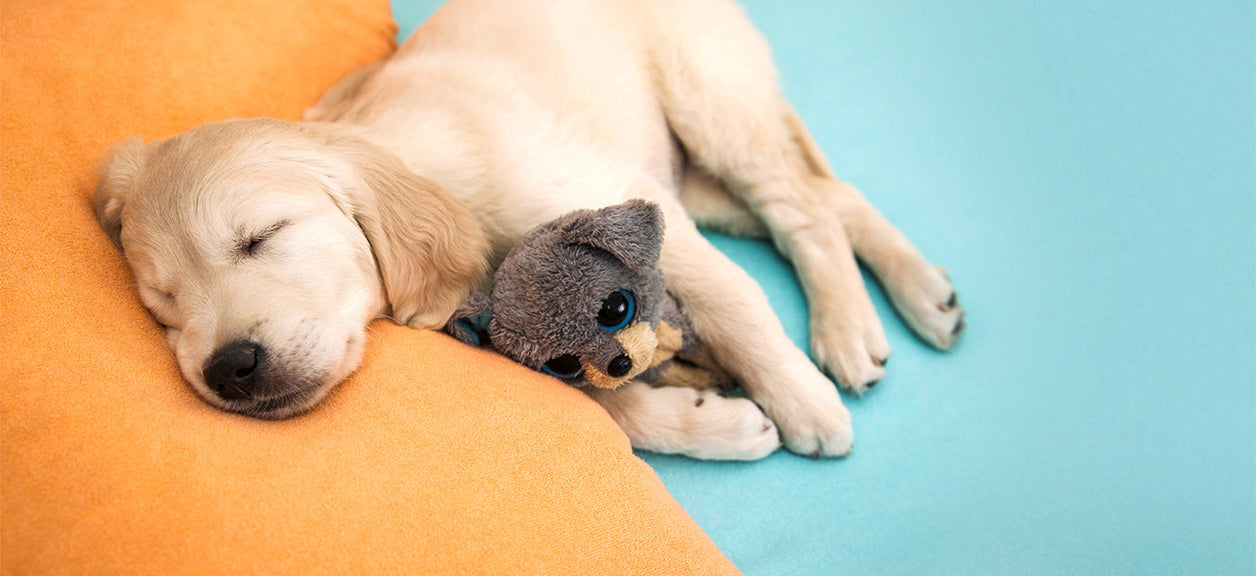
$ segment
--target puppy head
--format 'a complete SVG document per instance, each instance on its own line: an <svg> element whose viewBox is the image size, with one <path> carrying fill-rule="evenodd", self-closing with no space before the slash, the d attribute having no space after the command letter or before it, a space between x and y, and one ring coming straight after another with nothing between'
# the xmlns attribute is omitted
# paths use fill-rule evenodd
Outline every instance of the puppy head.
<svg viewBox="0 0 1256 576"><path fill-rule="evenodd" d="M508 255L496 273L491 297L475 296L456 313L448 329L467 343L486 344L524 365L562 379L572 385L615 388L650 367L659 342L655 334L665 295L659 260L663 229L661 212L655 205L637 200L595 211L579 210L529 232Z"/></svg>
<svg viewBox="0 0 1256 576"><path fill-rule="evenodd" d="M440 326L483 273L486 241L468 211L440 187L411 173L391 154L363 141L322 128L256 118L208 125L147 146L135 139L120 146L102 168L95 199L96 212L104 230L122 250L134 274L141 299L164 327L185 379L205 401L220 408L264 418L282 418L310 408L361 363L366 325L372 318L389 313L416 326Z"/></svg>

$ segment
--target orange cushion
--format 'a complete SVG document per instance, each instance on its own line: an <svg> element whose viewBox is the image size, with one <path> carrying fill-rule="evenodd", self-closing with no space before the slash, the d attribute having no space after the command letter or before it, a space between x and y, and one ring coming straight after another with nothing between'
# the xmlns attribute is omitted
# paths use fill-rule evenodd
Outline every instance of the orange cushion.
<svg viewBox="0 0 1256 576"><path fill-rule="evenodd" d="M1 14L0 215L3 219L0 382L1 561L4 574L78 573L459 574L669 574L737 572L662 487L603 411L581 394L487 353L467 348L440 334L375 322L364 367L310 414L289 421L263 422L216 411L198 400L181 378L158 326L141 307L124 261L95 224L90 204L94 165L111 145L134 133L153 139L223 118L262 115L293 119L347 71L388 55L395 32L385 0L336 0L155 0L131 3L118 0L10 0Z"/></svg>

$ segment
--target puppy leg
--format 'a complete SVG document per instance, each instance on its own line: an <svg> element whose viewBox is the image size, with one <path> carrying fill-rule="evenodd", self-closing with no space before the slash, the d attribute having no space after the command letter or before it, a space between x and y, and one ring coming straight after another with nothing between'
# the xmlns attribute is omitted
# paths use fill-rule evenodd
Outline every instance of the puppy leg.
<svg viewBox="0 0 1256 576"><path fill-rule="evenodd" d="M663 203L668 220L661 260L669 291L684 305L696 330L716 361L743 385L749 398L758 403L779 428L785 445L793 452L814 456L844 456L851 450L853 439L850 416L834 386L789 339L761 289L750 276L706 240L676 202Z"/></svg>
<svg viewBox="0 0 1256 576"><path fill-rule="evenodd" d="M655 384L659 386L686 387L698 390L732 390L737 385L728 374L718 367L714 369L678 360L675 360L660 368Z"/></svg>
<svg viewBox="0 0 1256 576"><path fill-rule="evenodd" d="M779 448L780 440L775 426L753 402L744 398L723 397L710 390L703 391L677 387L652 387L644 383L630 382L613 391L593 388L585 391L604 407L629 437L635 448L661 453L680 454L699 459L726 460L755 460L763 458Z"/></svg>
<svg viewBox="0 0 1256 576"><path fill-rule="evenodd" d="M776 247L793 262L811 309L812 357L844 387L860 393L884 376L883 366L891 351L864 285L854 253L865 253L874 272L882 274L893 301L906 311L903 316L934 345L947 346L941 325L958 317L947 295L932 305L933 316L925 314L922 303L944 288L928 277L938 273L896 232L882 218L870 216L870 206L837 184L821 154L816 150L774 82L775 74L767 44L735 5L721 0L701 0L659 7L665 14L656 20L651 45L660 97L668 122L694 163L718 178L766 224ZM845 225L849 223L861 234L855 238ZM884 248L881 243L892 239L901 242ZM954 324L945 327L947 335L954 330ZM939 312L953 316L936 318Z"/></svg>
<svg viewBox="0 0 1256 576"><path fill-rule="evenodd" d="M736 237L763 238L769 237L770 233L760 219L750 212L746 204L726 190L723 184L697 166L688 163L685 168L678 187L679 200L689 215L700 227Z"/></svg>
<svg viewBox="0 0 1256 576"><path fill-rule="evenodd" d="M954 343L963 327L963 310L958 305L956 294L944 270L929 263L906 237L893 226L850 184L836 179L822 153L793 111L788 116L789 126L814 175L820 178L816 183L831 212L839 218L857 258L869 268L885 288L894 306L904 320L923 340L940 349L945 349ZM730 193L724 185L699 167L688 164L680 181L679 198L686 211L702 227L735 236L767 238L771 233L740 199Z"/></svg>
<svg viewBox="0 0 1256 576"><path fill-rule="evenodd" d="M790 111L787 121L799 148L817 178L815 182L831 213L838 215L858 259L868 266L886 290L895 309L916 334L931 345L940 349L950 348L964 328L963 310L958 304L956 293L944 270L928 262L908 239L879 213L852 185L836 179L822 153L796 114Z"/></svg>
<svg viewBox="0 0 1256 576"><path fill-rule="evenodd" d="M761 38L744 19L740 22L713 19L712 24L722 28L709 36L726 38L724 43L708 43L708 36L686 37L683 29L661 41L672 43L661 48L659 80L661 99L668 122L694 163L716 176L764 222L777 249L793 263L811 310L812 354L818 364L844 387L860 393L885 375L882 366L890 351L883 329L866 290L850 242L838 218L828 212L814 176L785 122L788 108L773 82L774 72Z"/></svg>
<svg viewBox="0 0 1256 576"><path fill-rule="evenodd" d="M849 184L834 180L820 183L826 201L841 220L857 256L871 271L885 289L893 306L906 323L922 340L939 349L947 349L955 343L965 326L963 309L958 303L957 294L944 270L928 262L905 236L894 227Z"/></svg>

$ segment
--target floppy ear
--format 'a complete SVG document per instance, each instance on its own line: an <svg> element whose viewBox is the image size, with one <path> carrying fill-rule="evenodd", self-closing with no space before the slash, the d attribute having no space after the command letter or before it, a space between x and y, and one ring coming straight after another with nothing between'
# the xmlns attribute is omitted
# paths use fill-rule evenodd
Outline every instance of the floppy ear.
<svg viewBox="0 0 1256 576"><path fill-rule="evenodd" d="M488 332L488 326L492 318L492 302L490 297L480 292L474 292L465 303L456 310L445 327L445 331L463 343L477 347L490 347L491 343Z"/></svg>
<svg viewBox="0 0 1256 576"><path fill-rule="evenodd" d="M144 167L147 149L139 137L133 137L119 144L101 164L98 170L99 177L93 200L94 210L99 223L107 235L118 248L122 249L120 237L121 229L121 213L133 186L135 177Z"/></svg>
<svg viewBox="0 0 1256 576"><path fill-rule="evenodd" d="M348 162L353 176L331 192L343 209L356 220L369 242L382 278L394 319L411 327L436 329L443 327L454 312L487 273L488 240L472 214L460 201L433 181L414 174L394 155L381 147L355 137L332 138L330 143L341 159Z"/></svg>
<svg viewBox="0 0 1256 576"><path fill-rule="evenodd" d="M621 261L630 269L637 273L648 274L657 266L660 255L664 226L661 210L654 204L638 199L634 199L624 203L596 210L577 213L572 219L561 224L558 230L558 238L564 243L586 245L607 251Z"/></svg>

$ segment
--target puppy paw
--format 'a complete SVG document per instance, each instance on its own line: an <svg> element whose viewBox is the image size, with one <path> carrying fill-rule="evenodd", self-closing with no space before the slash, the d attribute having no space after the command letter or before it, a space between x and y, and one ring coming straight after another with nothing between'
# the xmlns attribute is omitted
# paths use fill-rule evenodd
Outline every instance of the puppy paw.
<svg viewBox="0 0 1256 576"><path fill-rule="evenodd" d="M892 352L879 319L869 301L864 309L854 309L834 314L813 313L811 321L811 356L816 364L845 390L860 394L875 386L886 374L885 367Z"/></svg>
<svg viewBox="0 0 1256 576"><path fill-rule="evenodd" d="M717 391L667 386L654 387L638 382L632 382L615 391L601 390L585 390L605 407L630 438L635 448L661 453L686 455L693 458L715 460L756 460L767 456L781 446L780 434L774 422L752 401L746 398L724 396Z"/></svg>
<svg viewBox="0 0 1256 576"><path fill-rule="evenodd" d="M912 330L925 342L936 348L944 350L954 345L965 327L964 310L959 303L958 296L945 270L922 261L920 265L908 267L889 290L890 299L897 311Z"/></svg>
<svg viewBox="0 0 1256 576"><path fill-rule="evenodd" d="M753 402L745 398L725 397L712 390L679 389L693 399L688 403L691 409L687 415L688 424L684 428L687 446L683 453L693 458L718 460L758 460L772 453L781 446L780 435L774 422Z"/></svg>
<svg viewBox="0 0 1256 576"><path fill-rule="evenodd" d="M810 418L803 421L792 421L788 426L782 425L782 433L785 447L791 452L814 459L825 458L840 458L848 456L853 451L854 435L849 413L843 405L840 410L820 417Z"/></svg>
<svg viewBox="0 0 1256 576"><path fill-rule="evenodd" d="M797 389L795 394L777 397L767 410L778 424L783 443L788 450L797 454L817 459L823 457L845 457L853 450L854 436L850 413L842 402L840 396L827 378L815 370L812 381Z"/></svg>

